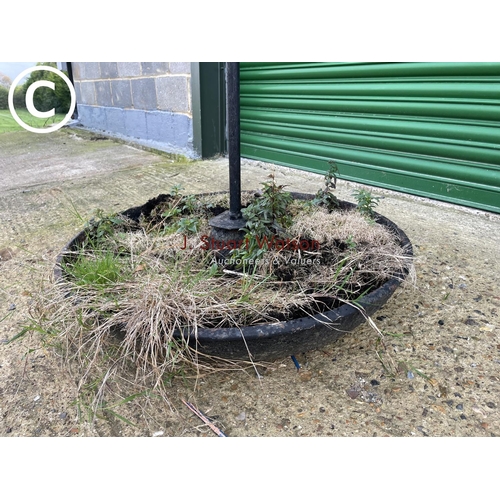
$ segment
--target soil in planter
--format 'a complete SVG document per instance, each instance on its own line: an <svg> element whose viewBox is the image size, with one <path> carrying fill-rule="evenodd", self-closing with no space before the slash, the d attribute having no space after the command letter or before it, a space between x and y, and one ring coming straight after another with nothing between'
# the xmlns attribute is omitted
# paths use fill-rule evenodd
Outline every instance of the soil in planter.
<svg viewBox="0 0 500 500"><path fill-rule="evenodd" d="M70 282L77 284L75 292L93 308L100 311L110 323L146 334L154 330L171 332L176 329L245 326L289 320L319 313L357 299L380 286L410 266L395 233L372 218L341 206L333 209L304 200L289 199L279 218L268 213L260 215L258 220L267 219L263 232L248 230L240 240L214 241L210 236L209 219L228 209L228 195L183 196L177 189L137 222L116 216L99 218L89 224L88 237L76 251L66 256L63 269ZM262 208L262 193L244 193L242 201L245 208Z"/></svg>

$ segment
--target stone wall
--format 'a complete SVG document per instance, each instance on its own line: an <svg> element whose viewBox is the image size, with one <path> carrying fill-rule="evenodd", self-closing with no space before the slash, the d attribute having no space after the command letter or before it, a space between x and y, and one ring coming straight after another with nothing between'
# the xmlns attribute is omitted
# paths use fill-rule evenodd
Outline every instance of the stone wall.
<svg viewBox="0 0 500 500"><path fill-rule="evenodd" d="M193 147L193 131L191 85L191 64L183 62L73 62L72 66L78 109L78 118L83 126L91 129L104 131L120 137L133 139L169 152L183 154L189 157L197 157Z"/></svg>

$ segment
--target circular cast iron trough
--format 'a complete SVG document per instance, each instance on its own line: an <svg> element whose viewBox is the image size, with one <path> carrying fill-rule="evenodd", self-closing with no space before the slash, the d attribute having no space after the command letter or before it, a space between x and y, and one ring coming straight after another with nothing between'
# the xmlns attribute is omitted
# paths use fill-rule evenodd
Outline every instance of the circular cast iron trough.
<svg viewBox="0 0 500 500"><path fill-rule="evenodd" d="M249 359L249 351L253 360L270 361L305 352L322 348L332 343L361 324L370 316L385 304L408 274L412 265L411 260L413 253L411 242L405 233L394 223L380 214L376 214L376 222L391 229L397 236L404 251L404 255L408 257L408 264L404 270L377 289L367 294L357 301L357 307L346 304L323 313L287 321L237 328L198 328L197 341L192 333L189 340L201 353L227 359ZM168 195L160 195L141 206L128 209L120 214L138 223L141 215L148 216L155 207L168 199ZM65 253L73 251L87 238L86 231L81 231L65 246L57 258L54 274L57 281L64 279L61 265L64 261ZM312 195L300 193L291 193L295 199L313 199ZM356 206L348 202L341 201L341 209L351 209ZM177 336L182 337L180 331ZM185 331L184 336L188 335Z"/></svg>

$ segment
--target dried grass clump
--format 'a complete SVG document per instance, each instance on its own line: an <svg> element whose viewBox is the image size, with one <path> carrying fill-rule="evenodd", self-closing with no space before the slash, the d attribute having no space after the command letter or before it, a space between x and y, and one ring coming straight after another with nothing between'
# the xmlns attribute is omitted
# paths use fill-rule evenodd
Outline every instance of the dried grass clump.
<svg viewBox="0 0 500 500"><path fill-rule="evenodd" d="M123 414L131 414L123 405L133 405L136 412L142 413L146 404L160 396L172 409L172 401L169 389L172 378L180 375L185 380L192 379L196 382L201 376L217 371L254 370L267 364L217 359L200 354L182 339L172 335L172 326L186 325L186 318L191 317L192 307L190 294L177 295L174 303L171 298L181 288L173 282L171 294L163 294L164 281L161 285L144 279L138 288L129 283L116 284L106 290L84 289L67 282L60 282L44 287L34 298L30 310L30 322L22 332L35 332L42 335L42 344L60 354L77 385L77 397L75 403L80 418L94 423L96 419L114 417L133 425Z"/></svg>
<svg viewBox="0 0 500 500"><path fill-rule="evenodd" d="M380 246L389 244L397 246L395 241L394 234L385 227L375 223L356 211L352 210L337 211L329 213L325 208L318 208L311 212L299 214L295 217L292 225L289 229L289 232L295 235L299 235L304 238L313 239L319 241L323 245L332 245L349 240L356 244L375 246Z"/></svg>
<svg viewBox="0 0 500 500"><path fill-rule="evenodd" d="M285 279L301 283L303 289L315 290L315 296L329 297L335 301L346 301L351 300L361 293L379 286L389 279L399 275L410 266L409 260L394 233L386 227L378 224L355 211L338 211L330 213L321 207L299 214L295 217L292 226L286 231L298 241L303 240L319 242L317 248L291 251L272 250L266 253L266 258L258 264L257 269L259 273L273 273ZM310 264L292 267L286 264L295 261L300 262L310 260Z"/></svg>

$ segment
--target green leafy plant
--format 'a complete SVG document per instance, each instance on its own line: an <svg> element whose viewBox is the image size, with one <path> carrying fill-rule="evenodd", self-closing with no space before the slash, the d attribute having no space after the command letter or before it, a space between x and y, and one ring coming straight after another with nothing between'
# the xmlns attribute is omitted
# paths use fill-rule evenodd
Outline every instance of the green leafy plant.
<svg viewBox="0 0 500 500"><path fill-rule="evenodd" d="M339 201L335 195L333 194L332 190L336 189L336 184L338 176L339 171L336 164L333 160L329 160L329 169L324 178L325 187L317 192L313 200L312 199L312 204L325 206L328 210L332 210L339 207Z"/></svg>
<svg viewBox="0 0 500 500"><path fill-rule="evenodd" d="M195 195L191 194L186 196L181 194L183 188L180 184L176 184L170 191L170 200L163 208L161 216L165 225L162 233L167 234L174 232L197 232L200 223L198 219L193 217L181 217L184 215L192 215L203 211L204 208Z"/></svg>
<svg viewBox="0 0 500 500"><path fill-rule="evenodd" d="M175 227L177 227L176 232L181 233L197 233L200 225L200 220L196 218L182 218L176 223Z"/></svg>
<svg viewBox="0 0 500 500"><path fill-rule="evenodd" d="M185 217L185 215L192 215L202 210L199 200L193 195L189 195L185 196L180 194L183 189L181 185L174 185L170 192L171 198L161 214L163 226L162 234L170 234L175 232L184 233L195 233L199 230L200 224L200 220L196 217Z"/></svg>
<svg viewBox="0 0 500 500"><path fill-rule="evenodd" d="M96 209L94 217L86 224L85 230L98 240L101 240L105 237L111 235L115 232L116 228L124 223L124 220L116 214L105 215L103 209Z"/></svg>
<svg viewBox="0 0 500 500"><path fill-rule="evenodd" d="M184 189L181 184L176 184L171 188L170 195L173 197L179 196L180 192Z"/></svg>
<svg viewBox="0 0 500 500"><path fill-rule="evenodd" d="M352 235L349 235L345 242L348 248L352 250L354 250L356 247L356 243L353 238Z"/></svg>
<svg viewBox="0 0 500 500"><path fill-rule="evenodd" d="M170 207L162 213L162 217L166 220L171 219L173 219L178 216L182 213L182 211L179 207L175 206L176 207Z"/></svg>
<svg viewBox="0 0 500 500"><path fill-rule="evenodd" d="M247 228L252 229L259 227L265 228L272 232L278 231L290 224L291 220L287 213L287 209L292 200L291 194L284 191L285 185L277 185L274 174L269 174L270 181L262 183L262 192L247 208L241 209L245 219L251 223L247 224Z"/></svg>
<svg viewBox="0 0 500 500"><path fill-rule="evenodd" d="M198 209L199 203L195 195L187 195L189 196L184 196L181 200L182 210L185 212L192 213L196 211Z"/></svg>
<svg viewBox="0 0 500 500"><path fill-rule="evenodd" d="M371 192L365 189L360 189L353 192L353 195L357 202L357 210L361 213L371 218L374 216L374 209L378 204L380 197L373 196Z"/></svg>
<svg viewBox="0 0 500 500"><path fill-rule="evenodd" d="M242 209L242 214L246 220L246 224L243 230L245 234L245 239L247 243L240 248L233 250L232 255L234 258L243 260L255 260L261 257L266 251L266 245L262 243L264 239L283 232L286 227L291 223L291 218L287 211L288 206L292 201L292 195L284 190L285 185L277 185L274 174L269 174L270 181L262 183L262 193L251 202L246 208Z"/></svg>

